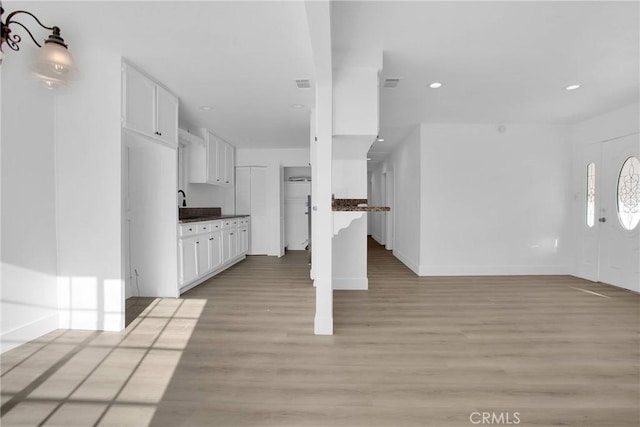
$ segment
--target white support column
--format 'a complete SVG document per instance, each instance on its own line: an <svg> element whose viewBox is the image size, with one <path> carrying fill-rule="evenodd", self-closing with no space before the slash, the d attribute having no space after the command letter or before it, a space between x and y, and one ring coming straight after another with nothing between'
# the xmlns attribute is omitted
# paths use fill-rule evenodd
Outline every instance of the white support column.
<svg viewBox="0 0 640 427"><path fill-rule="evenodd" d="M315 128L315 136L311 143L316 145L310 149L315 151L315 165L312 165L312 182L315 182L314 228L315 232L313 244L314 262L313 271L316 290L316 310L314 322L314 331L316 335L333 335L332 249L333 227L333 219L331 202L332 180L332 90L332 77L330 1L306 1L307 18L314 59L316 75L316 96L315 123L310 124Z"/></svg>
<svg viewBox="0 0 640 427"><path fill-rule="evenodd" d="M318 335L333 335L333 316L332 257L333 217L331 196L332 168L332 141L331 128L332 116L331 97L332 89L330 85L318 85L316 96L316 114L317 134L316 173L314 178L317 182L316 229L316 240L314 244L317 265L314 270L316 293L316 312L314 326L314 332Z"/></svg>

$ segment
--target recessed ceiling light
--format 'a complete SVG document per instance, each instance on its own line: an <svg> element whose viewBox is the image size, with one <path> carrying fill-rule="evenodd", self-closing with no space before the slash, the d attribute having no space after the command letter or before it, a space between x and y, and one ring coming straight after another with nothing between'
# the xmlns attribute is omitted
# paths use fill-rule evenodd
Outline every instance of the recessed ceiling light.
<svg viewBox="0 0 640 427"><path fill-rule="evenodd" d="M213 107L212 106L202 105L204 106L200 106L199 108L204 111L209 111L213 110Z"/></svg>
<svg viewBox="0 0 640 427"><path fill-rule="evenodd" d="M371 158L367 158L367 161L371 161L373 159Z"/></svg>
<svg viewBox="0 0 640 427"><path fill-rule="evenodd" d="M377 142L384 142L384 138L378 137L376 138Z"/></svg>
<svg viewBox="0 0 640 427"><path fill-rule="evenodd" d="M293 104L292 103L291 108L298 109L304 108L304 105L300 104Z"/></svg>
<svg viewBox="0 0 640 427"><path fill-rule="evenodd" d="M442 83L438 82L434 82L430 84L429 83L429 87L433 89L436 89L442 87Z"/></svg>
<svg viewBox="0 0 640 427"><path fill-rule="evenodd" d="M567 86L565 89L569 91L574 90L575 90L581 87L581 85L577 84L574 84Z"/></svg>

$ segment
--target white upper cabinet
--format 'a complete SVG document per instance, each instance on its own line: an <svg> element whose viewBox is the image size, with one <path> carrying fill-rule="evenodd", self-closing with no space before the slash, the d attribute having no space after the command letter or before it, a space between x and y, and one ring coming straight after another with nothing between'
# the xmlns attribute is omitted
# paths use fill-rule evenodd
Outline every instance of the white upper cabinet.
<svg viewBox="0 0 640 427"><path fill-rule="evenodd" d="M175 144L178 140L178 107L179 105L178 98L160 86L156 86L156 136L160 139L166 142Z"/></svg>
<svg viewBox="0 0 640 427"><path fill-rule="evenodd" d="M127 128L148 135L153 135L155 130L155 98L156 84L136 70L125 64L123 66L123 107L124 121L123 125Z"/></svg>
<svg viewBox="0 0 640 427"><path fill-rule="evenodd" d="M189 150L189 181L192 183L205 183L224 186L228 186L233 185L234 179L234 147L207 130L204 130L204 141L200 144L198 143L192 144Z"/></svg>
<svg viewBox="0 0 640 427"><path fill-rule="evenodd" d="M178 142L178 98L148 77L124 62L123 67L123 126L128 129L176 146Z"/></svg>
<svg viewBox="0 0 640 427"><path fill-rule="evenodd" d="M226 144L225 159L225 169L223 177L227 185L234 185L235 161L234 148L231 144Z"/></svg>

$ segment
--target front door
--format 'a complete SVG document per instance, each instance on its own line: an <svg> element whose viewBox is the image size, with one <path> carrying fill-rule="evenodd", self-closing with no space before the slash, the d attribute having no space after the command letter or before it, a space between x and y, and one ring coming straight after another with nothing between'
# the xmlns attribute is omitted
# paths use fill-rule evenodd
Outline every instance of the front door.
<svg viewBox="0 0 640 427"><path fill-rule="evenodd" d="M590 280L602 282L640 292L640 213L640 139L638 133L586 147L583 165L584 167L585 197L583 207L580 275Z"/></svg>

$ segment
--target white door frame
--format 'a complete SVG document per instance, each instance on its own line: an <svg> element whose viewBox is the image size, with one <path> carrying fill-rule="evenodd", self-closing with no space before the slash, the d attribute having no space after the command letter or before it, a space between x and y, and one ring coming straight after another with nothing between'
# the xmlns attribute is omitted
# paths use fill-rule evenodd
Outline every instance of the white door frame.
<svg viewBox="0 0 640 427"><path fill-rule="evenodd" d="M378 219L380 226L380 239L379 243L386 247L387 240L387 230L386 232L387 225L386 216L386 212L378 213ZM380 197L380 204L383 206L386 200L387 176L385 171L381 174Z"/></svg>
<svg viewBox="0 0 640 427"><path fill-rule="evenodd" d="M394 220L394 210L395 186L394 172L392 170L385 172L385 191L384 206L390 207L391 211L385 212L385 234L384 238L385 242L385 248L388 250L393 250L395 233Z"/></svg>

